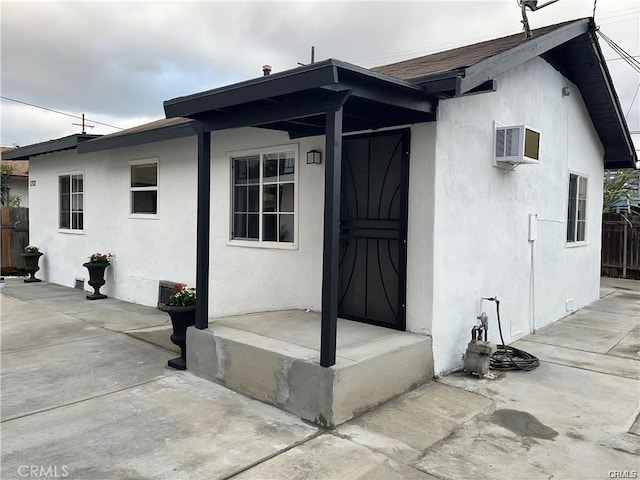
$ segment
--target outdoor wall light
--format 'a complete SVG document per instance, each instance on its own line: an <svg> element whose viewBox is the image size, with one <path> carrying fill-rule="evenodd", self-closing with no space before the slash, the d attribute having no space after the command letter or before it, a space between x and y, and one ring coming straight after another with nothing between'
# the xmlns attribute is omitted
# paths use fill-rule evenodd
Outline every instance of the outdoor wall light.
<svg viewBox="0 0 640 480"><path fill-rule="evenodd" d="M322 154L323 153L318 150L314 149L307 152L307 164L321 164L322 160Z"/></svg>

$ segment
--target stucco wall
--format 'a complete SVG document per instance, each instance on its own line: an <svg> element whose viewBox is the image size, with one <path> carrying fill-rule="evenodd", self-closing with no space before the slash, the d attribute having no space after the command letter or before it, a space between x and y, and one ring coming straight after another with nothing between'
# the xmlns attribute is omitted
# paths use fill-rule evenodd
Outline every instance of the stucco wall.
<svg viewBox="0 0 640 480"><path fill-rule="evenodd" d="M115 253L113 264L107 271L107 285L102 289L108 295L146 305L156 305L159 279L195 284L196 208L197 193L196 182L197 147L195 137L81 155L72 150L35 157L31 163L31 176L38 186L32 187L31 242L46 252L41 261L41 279L73 287L76 278L89 278L82 264L95 251ZM324 137L291 141L286 134L257 129L239 129L213 133L212 138L212 198L211 213L210 314L214 316L287 308L320 309L324 171L322 165L306 165L306 152L313 148L324 150ZM230 222L230 152L281 145L293 146L301 157L298 162L299 222L297 248L288 250L236 246L229 242ZM158 219L131 218L129 214L129 160L155 159L159 161ZM58 175L76 171L84 172L84 232L79 234L58 231Z"/></svg>
<svg viewBox="0 0 640 480"><path fill-rule="evenodd" d="M45 254L41 259L41 278L63 285L74 286L76 278L88 278L88 273L82 265L92 253L99 252L116 254L111 267L107 269L107 283L102 291L110 296L148 305L156 305L159 279L191 283L195 282L195 235L196 191L194 187L196 179L196 144L195 137L130 148L80 155L74 151L65 151L36 157L31 161L30 178L36 181L36 187L31 187L30 206L30 242L40 247ZM159 171L158 219L129 218L129 160L159 158ZM78 234L58 231L58 174L76 171L84 172L84 232Z"/></svg>
<svg viewBox="0 0 640 480"><path fill-rule="evenodd" d="M603 152L577 89L542 59L537 58L498 77L498 92L441 101L439 107L436 138L435 214L433 340L436 373L444 373L460 367L471 329L480 311L486 311L490 318L490 339L499 344L494 304L485 302L481 307L481 298L496 295L500 300L503 331L507 343L570 313L570 308L579 308L596 300L599 292L600 238L600 216L602 197ZM509 125L525 124L541 130L541 151L539 165L520 165L513 172L492 167L494 121ZM569 170L588 176L587 245L570 247L565 244L568 182ZM529 214L537 214L537 240L528 242ZM571 96L562 97L562 86L569 86Z"/></svg>

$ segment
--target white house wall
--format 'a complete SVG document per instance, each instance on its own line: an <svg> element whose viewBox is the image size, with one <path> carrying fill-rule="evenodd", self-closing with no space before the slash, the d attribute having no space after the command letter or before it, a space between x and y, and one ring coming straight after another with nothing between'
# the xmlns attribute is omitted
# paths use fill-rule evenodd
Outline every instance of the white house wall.
<svg viewBox="0 0 640 480"><path fill-rule="evenodd" d="M255 129L239 129L212 133L211 189L212 193L211 218L210 316L218 316L283 309L303 309L320 310L322 278L322 258L324 195L324 165L306 165L306 152L312 149L324 150L324 137L318 137L290 140L286 133ZM230 156L234 151L294 145L298 153L298 174L296 186L298 193L298 237L296 249L262 248L258 246L238 246L229 241L230 234L231 184Z"/></svg>
<svg viewBox="0 0 640 480"><path fill-rule="evenodd" d="M82 155L78 155L75 150L61 152L35 157L30 164L30 175L37 185L31 188L30 229L30 243L39 246L45 255L40 261L41 269L39 276L47 281L74 287L76 278L88 279L88 273L82 265L93 252L116 254L106 273L107 284L101 290L109 296L147 305L156 305L158 296L158 279L194 284L195 280L196 172L197 147L195 137ZM150 159L158 158L159 165L158 219L129 218L129 160ZM84 232L79 234L58 231L58 174L80 171L84 173Z"/></svg>
<svg viewBox="0 0 640 480"><path fill-rule="evenodd" d="M602 197L603 152L578 90L542 59L537 58L498 77L498 92L440 101L436 135L435 218L434 237L433 342L436 373L445 373L460 367L472 327L480 311L486 311L490 319L490 339L499 344L495 305L488 302L481 303L481 297L499 297L504 338L507 343L598 299L600 258L600 216ZM540 163L536 165L520 165L513 172L493 167L494 145L494 121L507 125L526 124L541 131ZM565 242L569 170L588 176L587 215L587 244L570 248ZM528 241L529 214L537 214L537 240ZM570 95L563 97L562 88L569 87Z"/></svg>

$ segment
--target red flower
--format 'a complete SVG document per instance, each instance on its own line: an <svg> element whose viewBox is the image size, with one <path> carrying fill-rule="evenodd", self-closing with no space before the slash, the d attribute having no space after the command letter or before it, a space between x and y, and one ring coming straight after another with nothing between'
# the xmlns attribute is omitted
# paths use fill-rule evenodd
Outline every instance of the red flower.
<svg viewBox="0 0 640 480"><path fill-rule="evenodd" d="M174 288L175 291L179 291L182 290L183 286L182 284L178 283L176 283L173 288Z"/></svg>

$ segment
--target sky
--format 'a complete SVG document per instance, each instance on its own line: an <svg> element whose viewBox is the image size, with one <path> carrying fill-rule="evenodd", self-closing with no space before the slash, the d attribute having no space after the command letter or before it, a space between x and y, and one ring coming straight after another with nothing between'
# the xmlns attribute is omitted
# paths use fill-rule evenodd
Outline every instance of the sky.
<svg viewBox="0 0 640 480"><path fill-rule="evenodd" d="M107 134L164 117L162 101L261 76L263 64L271 64L275 73L309 62L311 46L315 46L316 60L334 58L365 67L373 67L523 31L520 10L515 0L482 1L346 2L256 2L168 1L108 2L84 1L61 2L0 0L0 66L1 84L0 146L27 145L82 132L79 119L13 101L23 102L89 119L87 133ZM596 22L604 33L634 57L640 55L640 6L637 1L615 0L596 0ZM640 132L640 75L601 40L600 42L631 132ZM531 29L593 14L594 0L563 0L528 15ZM640 148L640 134L633 134L636 148Z"/></svg>

